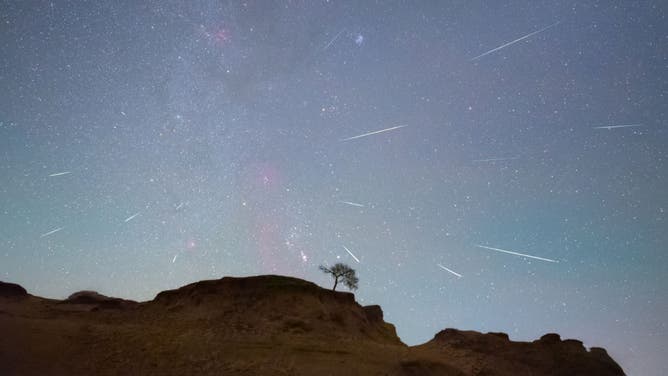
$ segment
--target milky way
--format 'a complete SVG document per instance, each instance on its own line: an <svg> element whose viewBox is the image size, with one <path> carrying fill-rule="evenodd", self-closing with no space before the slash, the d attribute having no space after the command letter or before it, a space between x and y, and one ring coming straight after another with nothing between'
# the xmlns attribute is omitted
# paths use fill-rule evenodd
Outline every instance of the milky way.
<svg viewBox="0 0 668 376"><path fill-rule="evenodd" d="M0 279L21 284L33 294L57 298L85 289L136 300L151 300L157 292L202 279L273 273L297 276L330 288L330 281L317 267L342 262L355 268L360 279L356 297L363 304L380 304L406 344L423 343L444 327L507 332L513 340L532 340L549 331L605 348L632 375L668 375L668 259L667 252L668 168L666 2L488 2L484 3L258 2L16 2L0 4Z"/></svg>

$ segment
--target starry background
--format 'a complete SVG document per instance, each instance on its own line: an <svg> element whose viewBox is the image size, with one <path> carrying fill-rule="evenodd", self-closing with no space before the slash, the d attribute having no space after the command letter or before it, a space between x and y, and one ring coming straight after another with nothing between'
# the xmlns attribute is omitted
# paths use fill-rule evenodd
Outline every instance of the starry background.
<svg viewBox="0 0 668 376"><path fill-rule="evenodd" d="M659 1L365 2L315 2L119 1L113 2L1 1L0 14L0 279L22 284L33 294L61 299L82 288L136 300L151 300L157 292L202 279L274 273L295 276L331 286L317 265L344 261L356 269L361 283L356 295L361 304L380 304L406 344L423 343L444 327L508 332L513 340L532 340L549 331L606 348L631 376L668 374L668 255L668 154L668 40L667 3ZM496 252L477 244L558 260L558 264ZM547 30L474 60L481 54L552 24ZM405 127L347 141L342 139L400 125ZM607 130L598 126L642 124Z"/></svg>

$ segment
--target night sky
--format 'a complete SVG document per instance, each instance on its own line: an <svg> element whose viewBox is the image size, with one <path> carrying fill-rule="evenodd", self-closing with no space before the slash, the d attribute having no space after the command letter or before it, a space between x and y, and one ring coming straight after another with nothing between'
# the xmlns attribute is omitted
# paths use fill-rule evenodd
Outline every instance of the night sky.
<svg viewBox="0 0 668 376"><path fill-rule="evenodd" d="M356 269L360 280L356 297L361 304L380 304L404 343L421 344L446 327L508 333L513 340L532 340L549 331L584 340L586 346L604 346L630 375L668 374L668 92L668 3L664 1L548 1L331 2L105 1L1 1L0 14L0 279L22 284L32 294L60 299L82 288L136 300L151 300L157 292L204 279L272 273L297 276L330 288L332 281L317 265L345 262Z"/></svg>

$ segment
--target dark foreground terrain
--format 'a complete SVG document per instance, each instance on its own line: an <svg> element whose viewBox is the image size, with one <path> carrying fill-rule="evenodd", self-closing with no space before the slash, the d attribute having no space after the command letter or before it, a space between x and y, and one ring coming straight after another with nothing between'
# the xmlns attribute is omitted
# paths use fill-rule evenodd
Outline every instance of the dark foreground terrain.
<svg viewBox="0 0 668 376"><path fill-rule="evenodd" d="M561 340L557 334L548 334L533 342L513 342L503 333L482 333L447 329L440 332L428 343L410 347L400 342L393 325L385 322L380 306L361 306L355 302L353 294L326 290L312 283L294 278L268 275L264 276L203 281L160 293L152 301L140 303L106 296L90 291L79 292L62 301L31 296L19 285L0 282L0 375L381 375L624 375L623 371L602 347L587 349L577 340Z"/></svg>

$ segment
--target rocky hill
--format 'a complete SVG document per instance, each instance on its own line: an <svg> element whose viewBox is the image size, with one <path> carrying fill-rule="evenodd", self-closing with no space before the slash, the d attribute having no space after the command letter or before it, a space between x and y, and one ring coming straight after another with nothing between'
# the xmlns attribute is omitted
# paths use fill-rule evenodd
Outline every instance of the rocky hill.
<svg viewBox="0 0 668 376"><path fill-rule="evenodd" d="M0 298L22 298L28 295L26 290L20 285L11 283L7 283L0 281Z"/></svg>
<svg viewBox="0 0 668 376"><path fill-rule="evenodd" d="M67 299L62 301L63 304L74 304L88 306L92 306L88 308L93 310L102 309L120 309L133 307L138 304L137 302L118 298L109 297L98 293L94 291L80 291L70 295Z"/></svg>
<svg viewBox="0 0 668 376"><path fill-rule="evenodd" d="M608 355L605 349L594 347L588 351L581 341L570 339L562 341L559 335L550 333L533 342L512 342L506 333L490 333L484 334L473 331L462 331L454 329L445 329L435 335L432 340L422 345L414 347L417 352L428 359L447 359L447 363L468 375L615 375L623 374L622 369Z"/></svg>
<svg viewBox="0 0 668 376"><path fill-rule="evenodd" d="M557 334L549 334L534 342L513 342L503 333L485 334L446 329L423 345L408 347L399 340L393 325L385 322L380 306L360 306L350 293L330 291L296 278L269 275L263 276L202 281L159 293L154 300L140 303L106 296L90 291L79 292L62 301L41 298L30 295L17 284L0 283L0 375L185 375L331 375L343 373L352 375L623 375L621 368L600 348L586 350L578 340L561 340Z"/></svg>

